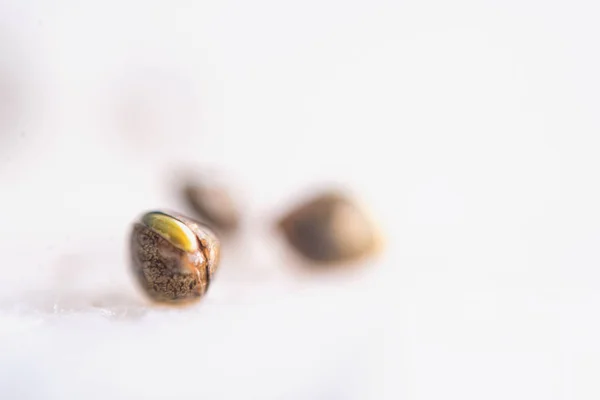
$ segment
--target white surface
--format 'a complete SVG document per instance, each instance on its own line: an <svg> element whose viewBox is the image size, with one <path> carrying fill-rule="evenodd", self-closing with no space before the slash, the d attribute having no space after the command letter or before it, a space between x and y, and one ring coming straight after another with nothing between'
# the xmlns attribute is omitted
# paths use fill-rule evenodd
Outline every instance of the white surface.
<svg viewBox="0 0 600 400"><path fill-rule="evenodd" d="M284 399L597 399L599 395L600 178L598 2L590 1L273 1L101 1L4 1L0 5L0 67L18 90L5 119L0 153L2 289L0 317L0 398L28 399L237 398ZM169 186L176 170L189 162L227 171L238 183L249 210L242 250L230 249L208 298L199 307L183 310L146 309L135 296L125 269L127 225L141 210L158 207L180 207ZM298 278L278 255L263 219L283 211L296 194L315 184L337 180L351 185L374 210L389 236L386 258L359 275L337 279Z"/></svg>

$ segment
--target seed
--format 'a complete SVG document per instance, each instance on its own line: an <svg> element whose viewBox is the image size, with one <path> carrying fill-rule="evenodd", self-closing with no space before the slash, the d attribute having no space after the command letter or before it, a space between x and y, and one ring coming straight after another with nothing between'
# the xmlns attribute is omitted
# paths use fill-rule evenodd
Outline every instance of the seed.
<svg viewBox="0 0 600 400"><path fill-rule="evenodd" d="M209 229L193 220L178 214L169 214L158 211L153 211L145 214L133 226L130 245L133 272L143 291L153 300L159 303L178 304L190 303L199 300L207 291L214 273L218 267L219 257L219 241Z"/></svg>
<svg viewBox="0 0 600 400"><path fill-rule="evenodd" d="M230 233L236 230L239 224L240 216L239 209L233 200L226 188L218 183L204 181L202 182L196 182L187 184L184 189L185 198L192 209L198 218L218 231L225 233Z"/></svg>
<svg viewBox="0 0 600 400"><path fill-rule="evenodd" d="M317 264L330 264L352 262L376 254L380 248L380 239L377 229L355 202L349 197L339 192L328 192L320 195L291 211L279 221L279 226L290 245L304 258Z"/></svg>

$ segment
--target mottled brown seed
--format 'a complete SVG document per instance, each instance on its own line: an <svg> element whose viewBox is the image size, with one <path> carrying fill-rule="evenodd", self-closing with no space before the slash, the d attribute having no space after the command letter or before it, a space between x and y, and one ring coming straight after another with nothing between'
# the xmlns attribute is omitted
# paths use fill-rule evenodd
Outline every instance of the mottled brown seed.
<svg viewBox="0 0 600 400"><path fill-rule="evenodd" d="M188 183L184 188L184 195L187 202L199 220L203 221L218 231L225 233L231 233L236 230L239 225L240 213L238 207L225 187L215 183L196 183Z"/></svg>
<svg viewBox="0 0 600 400"><path fill-rule="evenodd" d="M278 225L290 245L301 255L308 260L316 264L334 264L355 261L376 254L380 247L380 241L378 230L356 203L349 197L341 193L332 192L322 194L291 211L280 220Z"/></svg>
<svg viewBox="0 0 600 400"><path fill-rule="evenodd" d="M218 265L219 259L219 242L211 231L204 226L184 216L157 212L150 212L143 215L138 222L134 223L130 241L131 256L133 273L144 292L155 302L170 304L184 304L196 301L205 295Z"/></svg>

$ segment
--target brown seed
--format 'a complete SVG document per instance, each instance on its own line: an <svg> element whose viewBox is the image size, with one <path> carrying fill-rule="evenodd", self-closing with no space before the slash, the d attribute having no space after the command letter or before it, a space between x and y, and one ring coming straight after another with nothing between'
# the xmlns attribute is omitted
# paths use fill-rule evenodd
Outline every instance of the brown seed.
<svg viewBox="0 0 600 400"><path fill-rule="evenodd" d="M236 230L239 224L240 216L239 209L226 189L222 186L216 183L198 183L196 182L187 184L184 189L185 198L192 209L199 219L206 223L218 231L225 233L230 233Z"/></svg>
<svg viewBox="0 0 600 400"><path fill-rule="evenodd" d="M279 226L288 242L305 258L316 263L335 263L352 262L374 254L379 250L380 244L379 236L376 228L361 209L348 197L341 193L329 192L316 197L287 214L279 222Z"/></svg>
<svg viewBox="0 0 600 400"><path fill-rule="evenodd" d="M177 304L184 304L199 300L207 291L214 273L218 267L219 257L219 242L212 232L204 226L186 217L179 215L155 211L146 213L133 226L130 245L133 272L145 293L153 300L160 303Z"/></svg>

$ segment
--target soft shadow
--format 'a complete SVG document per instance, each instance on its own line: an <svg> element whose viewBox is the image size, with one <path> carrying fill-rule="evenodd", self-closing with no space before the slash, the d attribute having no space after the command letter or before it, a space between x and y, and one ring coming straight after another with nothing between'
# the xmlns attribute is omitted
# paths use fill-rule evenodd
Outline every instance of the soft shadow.
<svg viewBox="0 0 600 400"><path fill-rule="evenodd" d="M18 297L0 300L0 309L13 312L44 314L44 316L78 314L99 315L112 319L123 320L127 319L131 320L143 317L148 311L147 304L133 295L116 291L109 291L93 293L82 293L63 291L49 291L27 292Z"/></svg>
<svg viewBox="0 0 600 400"><path fill-rule="evenodd" d="M45 285L36 285L35 289L10 294L0 299L0 309L5 311L51 315L61 315L78 313L97 314L113 319L136 319L145 315L148 309L148 305L125 274L119 274L117 270L103 267L108 263L100 258L98 254L67 254L58 258L52 269L50 277Z"/></svg>

